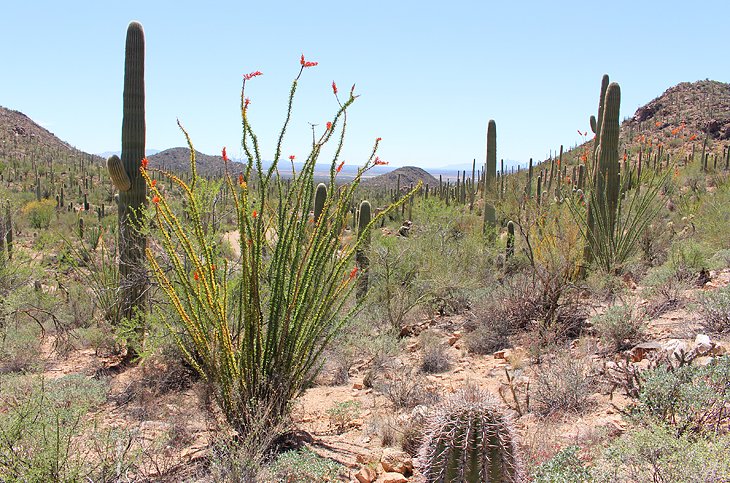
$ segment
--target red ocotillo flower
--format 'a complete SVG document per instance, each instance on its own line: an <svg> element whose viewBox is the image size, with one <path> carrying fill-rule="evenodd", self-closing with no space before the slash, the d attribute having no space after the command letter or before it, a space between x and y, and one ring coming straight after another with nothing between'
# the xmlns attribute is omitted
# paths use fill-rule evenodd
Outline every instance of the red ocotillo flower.
<svg viewBox="0 0 730 483"><path fill-rule="evenodd" d="M248 74L244 74L244 80L249 80L255 77L263 75L261 71L256 71Z"/></svg>

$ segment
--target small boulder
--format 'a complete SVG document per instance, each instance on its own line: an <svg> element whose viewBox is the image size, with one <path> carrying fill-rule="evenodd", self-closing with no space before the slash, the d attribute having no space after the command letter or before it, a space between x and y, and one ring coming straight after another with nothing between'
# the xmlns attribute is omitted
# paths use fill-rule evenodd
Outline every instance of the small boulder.
<svg viewBox="0 0 730 483"><path fill-rule="evenodd" d="M403 475L410 475L413 471L413 462L411 457L405 452L392 448L385 448L381 457L381 465L386 473L390 472L399 473Z"/></svg>
<svg viewBox="0 0 730 483"><path fill-rule="evenodd" d="M363 467L354 475L356 480L360 483L371 483L377 479L377 473L372 468L368 467Z"/></svg>
<svg viewBox="0 0 730 483"><path fill-rule="evenodd" d="M403 474L395 472L387 472L382 475L382 480L381 478L382 483L407 483L408 480Z"/></svg>

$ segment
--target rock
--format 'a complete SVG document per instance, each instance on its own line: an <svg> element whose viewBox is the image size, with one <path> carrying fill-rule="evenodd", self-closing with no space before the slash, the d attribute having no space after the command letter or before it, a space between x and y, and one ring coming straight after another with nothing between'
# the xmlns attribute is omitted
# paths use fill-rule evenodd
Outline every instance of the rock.
<svg viewBox="0 0 730 483"><path fill-rule="evenodd" d="M697 334L694 345L695 350L700 354L705 354L713 348L713 344L710 339L706 334Z"/></svg>
<svg viewBox="0 0 730 483"><path fill-rule="evenodd" d="M688 352L688 347L686 342L682 340L678 339L671 339L663 345L663 349L667 352L679 355L684 352Z"/></svg>
<svg viewBox="0 0 730 483"><path fill-rule="evenodd" d="M637 362L641 361L645 358L648 353L656 351L663 349L663 347L660 343L652 341L639 344L635 346L630 350L630 354L633 362Z"/></svg>
<svg viewBox="0 0 730 483"><path fill-rule="evenodd" d="M382 483L407 483L408 480L403 474L395 472L387 472L382 475L382 480L381 478Z"/></svg>
<svg viewBox="0 0 730 483"><path fill-rule="evenodd" d="M362 383L354 383L352 387L356 390L360 390L364 389L364 387Z"/></svg>
<svg viewBox="0 0 730 483"><path fill-rule="evenodd" d="M354 475L356 480L360 483L372 483L377 478L377 474L372 468L368 467L363 467Z"/></svg>
<svg viewBox="0 0 730 483"><path fill-rule="evenodd" d="M411 457L405 452L392 448L385 448L381 457L381 464L385 472L392 472L399 473L403 475L411 475L413 471L413 462Z"/></svg>
<svg viewBox="0 0 730 483"><path fill-rule="evenodd" d="M456 331L449 336L448 345L452 346L458 341L461 339L462 335L460 331Z"/></svg>
<svg viewBox="0 0 730 483"><path fill-rule="evenodd" d="M713 344L713 348L711 349L710 354L713 356L719 356L723 355L727 353L727 349L724 345L718 344Z"/></svg>

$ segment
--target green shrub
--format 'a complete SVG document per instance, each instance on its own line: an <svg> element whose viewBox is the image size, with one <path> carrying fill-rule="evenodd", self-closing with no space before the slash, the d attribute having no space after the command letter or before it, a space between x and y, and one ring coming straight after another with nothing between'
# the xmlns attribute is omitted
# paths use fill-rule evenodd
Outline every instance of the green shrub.
<svg viewBox="0 0 730 483"><path fill-rule="evenodd" d="M351 422L359 416L362 406L359 401L343 401L345 402L336 403L333 407L329 408L326 412L330 420L330 425L335 427L336 432L340 434L344 433Z"/></svg>
<svg viewBox="0 0 730 483"><path fill-rule="evenodd" d="M44 200L42 201L33 201L27 204L23 209L23 213L27 218L32 228L39 229L44 229L48 228L55 211L55 202L50 200Z"/></svg>
<svg viewBox="0 0 730 483"><path fill-rule="evenodd" d="M659 425L650 425L633 430L614 441L595 464L594 481L607 483L626 482L664 482L679 483L720 482L727 481L730 470L730 435L693 438L689 435L677 436L672 429Z"/></svg>
<svg viewBox="0 0 730 483"><path fill-rule="evenodd" d="M547 416L563 411L580 413L589 407L589 397L592 393L595 385L594 376L590 364L581 359L575 359L568 353L542 363L537 370L534 383L530 388L531 401L540 415Z"/></svg>
<svg viewBox="0 0 730 483"><path fill-rule="evenodd" d="M723 333L730 332L730 285L716 290L703 293L700 298L700 306L702 314L701 325L708 331L712 333Z"/></svg>
<svg viewBox="0 0 730 483"><path fill-rule="evenodd" d="M634 307L627 304L610 306L604 314L599 315L593 318L593 325L596 333L607 348L612 352L616 352L631 348L640 341L644 334L646 324L642 316L637 315Z"/></svg>
<svg viewBox="0 0 730 483"><path fill-rule="evenodd" d="M110 481L120 477L131 465L128 433L97 430L88 412L106 400L107 387L104 382L87 378L80 375L72 375L53 380L19 376L0 379L0 481ZM80 438L82 434L88 439L86 443Z"/></svg>
<svg viewBox="0 0 730 483"><path fill-rule="evenodd" d="M587 483L593 481L590 469L585 464L578 455L579 447L575 446L570 446L560 451L549 460L541 464L533 471L532 475L534 483Z"/></svg>
<svg viewBox="0 0 730 483"><path fill-rule="evenodd" d="M346 472L345 468L336 462L319 456L310 450L305 449L296 451L288 451L279 456L267 469L267 475L262 477L262 482L285 482L289 483L332 482L341 481Z"/></svg>
<svg viewBox="0 0 730 483"><path fill-rule="evenodd" d="M730 356L716 358L706 366L688 365L677 368L661 366L647 373L639 394L639 403L636 409L639 415L674 427L678 433L716 431L720 429L730 421L730 413L726 410L730 400Z"/></svg>

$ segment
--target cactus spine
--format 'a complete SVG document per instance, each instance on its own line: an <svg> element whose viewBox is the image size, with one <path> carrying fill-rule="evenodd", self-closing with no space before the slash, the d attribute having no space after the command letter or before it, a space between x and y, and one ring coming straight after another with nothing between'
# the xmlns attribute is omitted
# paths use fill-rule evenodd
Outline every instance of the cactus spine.
<svg viewBox="0 0 730 483"><path fill-rule="evenodd" d="M137 228L142 220L141 210L147 205L147 186L140 172L145 154L145 138L146 134L145 119L144 57L145 51L143 27L137 22L131 22L128 27L126 39L123 103L122 140L121 160L114 155L107 163L112 181L119 190L118 198L120 298L120 317L132 319L136 311L144 309L148 284L145 267L145 259L146 237ZM125 190L124 174L130 186Z"/></svg>
<svg viewBox="0 0 730 483"><path fill-rule="evenodd" d="M365 229L371 221L371 206L369 201L365 200L360 203L358 222L358 228L357 237L362 241L356 253L356 262L359 274L357 282L356 297L358 301L361 301L367 293L368 289L368 278L369 258L367 254L370 243L370 233L365 231Z"/></svg>
<svg viewBox="0 0 730 483"><path fill-rule="evenodd" d="M429 420L428 427L419 453L419 466L426 482L520 482L525 481L516 441L511 423L488 394L477 389L469 387L461 391L439 407Z"/></svg>
<svg viewBox="0 0 730 483"><path fill-rule="evenodd" d="M496 122L489 119L487 131L487 149L484 180L484 189L485 193L493 194L496 175ZM489 199L485 197L483 232L491 234L496 226L496 213L494 205L489 203Z"/></svg>

